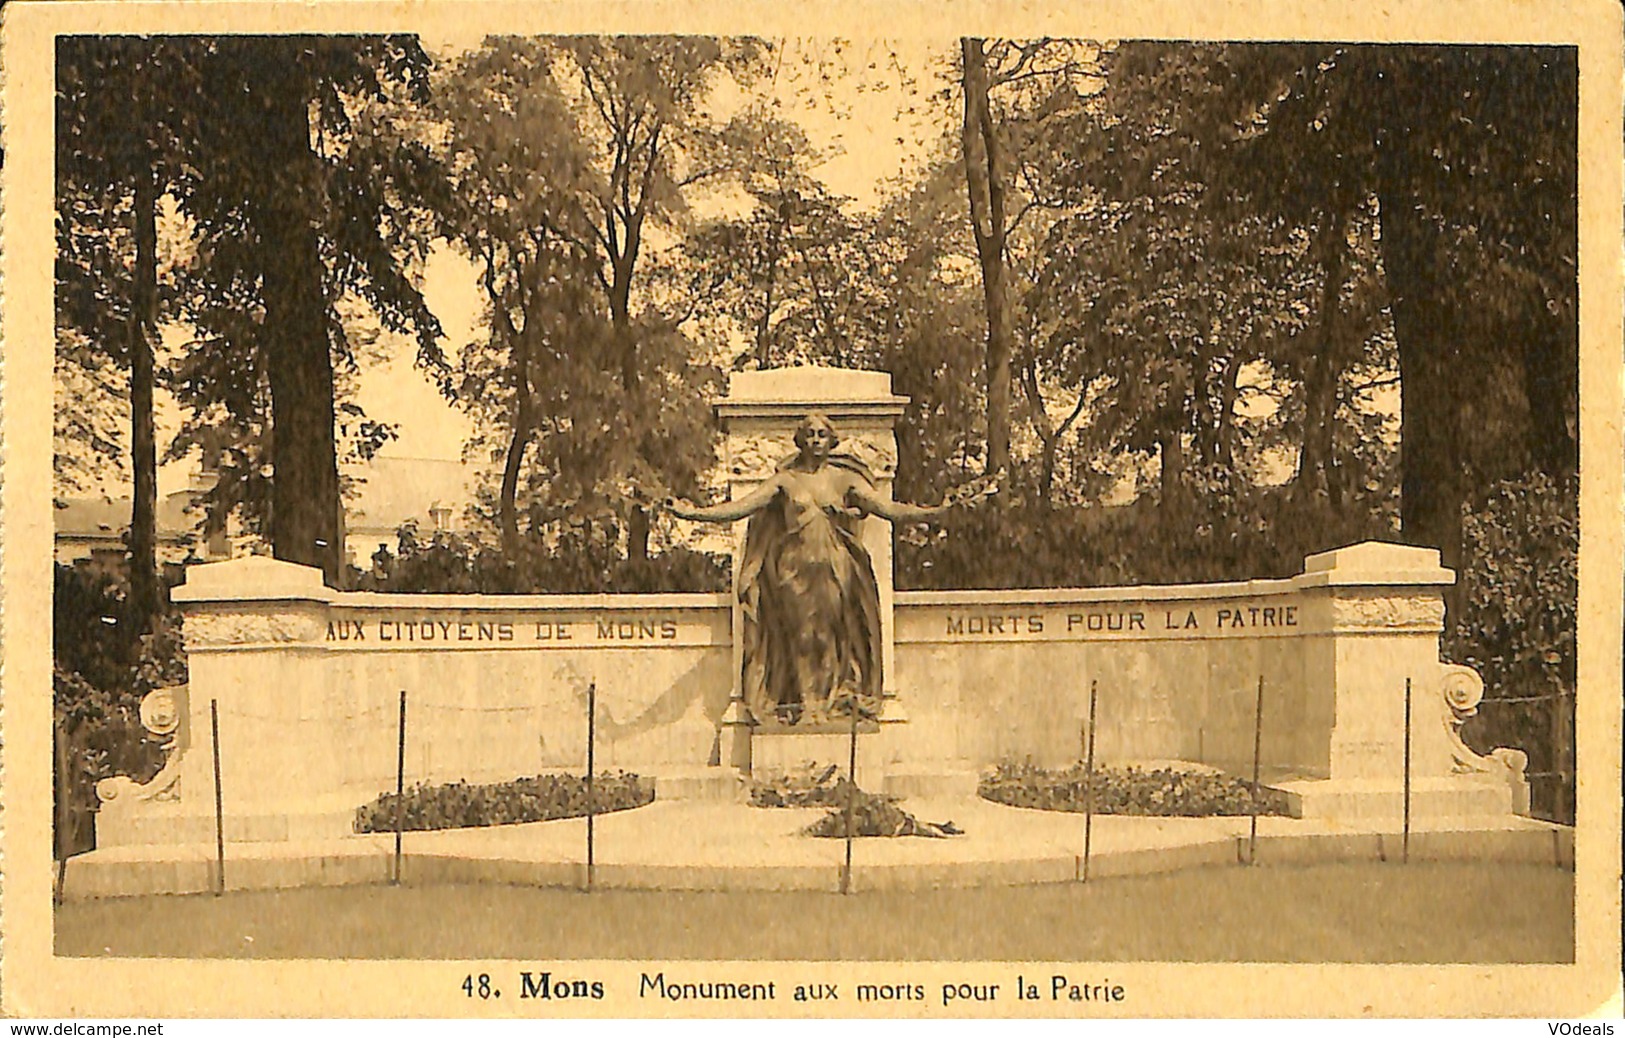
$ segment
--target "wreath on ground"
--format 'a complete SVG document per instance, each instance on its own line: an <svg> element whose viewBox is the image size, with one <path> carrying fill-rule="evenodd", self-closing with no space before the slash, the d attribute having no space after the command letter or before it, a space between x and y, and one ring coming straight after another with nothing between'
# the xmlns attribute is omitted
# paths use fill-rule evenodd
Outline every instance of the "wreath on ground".
<svg viewBox="0 0 1625 1038"><path fill-rule="evenodd" d="M896 797L870 793L855 786L842 774L839 765L809 763L783 773L754 778L750 791L750 806L765 808L827 807L834 809L804 830L805 835L843 839L847 833L847 812L850 805L852 836L857 837L899 837L904 836L945 837L964 833L951 821L940 823L922 821L898 805Z"/></svg>
<svg viewBox="0 0 1625 1038"><path fill-rule="evenodd" d="M843 778L838 785L843 805L842 809L831 811L802 831L807 835L826 838L844 838L848 832L848 812L844 798L851 792L851 835L855 837L896 837L915 836L936 838L961 835L965 832L950 820L939 823L920 820L897 804L896 798L855 789Z"/></svg>

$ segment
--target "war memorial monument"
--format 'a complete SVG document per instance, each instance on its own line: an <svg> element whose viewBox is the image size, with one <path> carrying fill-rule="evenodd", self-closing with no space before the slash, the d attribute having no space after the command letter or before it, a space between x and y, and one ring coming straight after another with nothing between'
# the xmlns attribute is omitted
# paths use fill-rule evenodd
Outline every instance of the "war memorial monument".
<svg viewBox="0 0 1625 1038"><path fill-rule="evenodd" d="M1287 793L1295 823L1320 835L1380 831L1402 813L1406 683L1411 683L1410 809L1419 824L1476 832L1526 827L1527 795L1520 752L1474 753L1459 736L1483 692L1475 671L1439 661L1444 589L1455 579L1431 549L1363 542L1310 556L1297 577L1207 584L1051 589L895 591L889 521L915 521L996 491L984 480L935 509L894 501L895 423L905 404L884 373L808 367L735 373L716 407L724 430L728 499L706 507L669 501L677 516L734 524L734 594L474 595L343 592L324 587L320 571L259 556L191 567L172 597L184 611L191 683L151 694L142 718L169 745L166 767L149 783L112 778L100 784L99 849L75 866L80 890L204 889L211 864L182 852L214 842L211 702L218 712L225 840L254 849L233 874L250 886L375 880L386 854L350 829L357 807L392 786L397 762L397 697L406 689L413 707L401 760L408 782L490 781L583 767L588 685L596 689L596 766L653 777L658 805L728 811L745 828L766 815L739 804L747 781L811 762L845 762L853 707L858 711L855 776L860 788L938 803L973 802L979 773L1004 759L1053 765L1078 759L1092 682L1104 702L1094 735L1101 761L1186 761L1244 776L1252 763L1257 713L1260 762L1269 784ZM750 847L735 847L698 872L626 871L627 885L824 885L792 869L764 878ZM978 882L997 871L1000 848L984 844L962 870L922 869L912 882ZM479 850L446 849L446 858L479 859Z"/></svg>

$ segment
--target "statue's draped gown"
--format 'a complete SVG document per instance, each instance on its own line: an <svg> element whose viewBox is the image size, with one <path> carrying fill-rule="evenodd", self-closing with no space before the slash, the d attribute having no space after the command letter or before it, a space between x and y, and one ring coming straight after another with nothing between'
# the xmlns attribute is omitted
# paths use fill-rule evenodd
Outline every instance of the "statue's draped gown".
<svg viewBox="0 0 1625 1038"><path fill-rule="evenodd" d="M750 519L738 584L744 622L743 684L746 703L757 722L818 720L830 699L856 695L866 713L877 710L882 689L879 592L870 558L858 535L862 519L842 502L822 500L811 479L796 479L793 457L779 466L786 485L773 502ZM872 485L867 469L853 456L836 453L827 463L853 472ZM797 669L808 675L811 703L804 703Z"/></svg>

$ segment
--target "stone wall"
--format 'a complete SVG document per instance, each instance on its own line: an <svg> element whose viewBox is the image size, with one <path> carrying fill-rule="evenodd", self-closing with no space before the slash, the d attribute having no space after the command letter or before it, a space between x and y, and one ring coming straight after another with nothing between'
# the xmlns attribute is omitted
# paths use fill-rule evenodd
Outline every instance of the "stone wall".
<svg viewBox="0 0 1625 1038"><path fill-rule="evenodd" d="M1273 774L1311 779L1389 777L1402 768L1405 680L1415 684L1413 758L1419 774L1447 774L1452 766L1438 642L1443 620L1442 589L1454 576L1438 566L1437 552L1371 542L1309 557L1304 573L1290 579L1192 585L1053 590L904 592L896 596L900 696L910 719L900 752L915 761L975 767L1010 757L1050 765L1078 759L1091 682L1098 684L1097 755L1104 760L1191 759L1245 775L1250 769L1259 683L1263 679L1261 760Z"/></svg>
<svg viewBox="0 0 1625 1038"><path fill-rule="evenodd" d="M478 596L346 593L324 588L317 570L259 557L193 567L173 598L184 608L191 692L163 710L186 718L172 736L179 759L158 784L107 783L104 835L136 831L118 821L137 806L199 816L211 809L210 703L219 704L223 787L229 815L273 819L304 812L342 819L360 803L394 786L399 693L407 690L406 782L491 781L584 766L587 686L596 684L599 705L597 761L661 777L737 763L728 740L750 736L731 720L736 681L731 595ZM1453 578L1431 551L1386 544L1363 544L1310 557L1297 578L1219 584L1048 590L900 592L895 595L895 662L876 760L899 773L972 772L1008 758L1058 765L1080 756L1091 681L1098 685L1097 755L1102 761L1193 760L1245 775L1250 768L1258 681L1264 681L1262 759L1272 779L1392 782L1403 768L1405 682L1414 682L1412 766L1417 776L1506 771L1506 764L1473 755L1458 738L1482 685L1471 672L1439 663L1443 587Z"/></svg>
<svg viewBox="0 0 1625 1038"><path fill-rule="evenodd" d="M174 598L183 605L190 674L189 741L195 748L185 794L212 786L207 749L211 698L220 714L222 783L239 811L292 799L349 803L394 787L400 691L407 691L406 782L490 781L584 766L587 687L595 683L599 705L597 759L601 767L703 766L716 759L718 733L731 688L729 609L727 595L502 596L345 593L322 587L319 571L258 557L193 568Z"/></svg>

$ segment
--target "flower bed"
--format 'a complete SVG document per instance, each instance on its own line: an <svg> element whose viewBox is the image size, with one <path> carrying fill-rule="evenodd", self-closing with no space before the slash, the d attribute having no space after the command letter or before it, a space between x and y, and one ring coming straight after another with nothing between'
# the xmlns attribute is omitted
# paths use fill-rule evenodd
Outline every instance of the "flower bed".
<svg viewBox="0 0 1625 1038"><path fill-rule="evenodd" d="M588 808L586 782L583 776L552 774L481 785L459 782L437 785L419 784L405 790L402 830L417 831L504 825L585 816ZM655 800L653 783L633 773L605 773L595 778L591 797L595 813L600 814L643 806ZM397 795L387 792L357 810L353 831L360 833L395 831Z"/></svg>
<svg viewBox="0 0 1625 1038"><path fill-rule="evenodd" d="M1251 814L1252 802L1250 783L1216 771L1165 767L1108 766L1095 768L1093 784L1093 812L1100 814L1195 817ZM979 794L985 799L1010 806L1057 811L1084 812L1089 783L1082 763L1054 771L1025 763L1003 763L980 781ZM1288 799L1283 791L1264 786L1259 789L1259 815L1287 815Z"/></svg>

